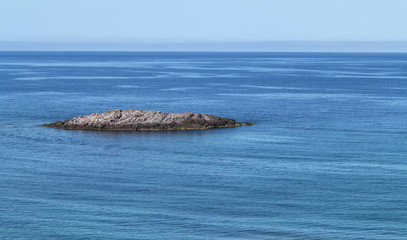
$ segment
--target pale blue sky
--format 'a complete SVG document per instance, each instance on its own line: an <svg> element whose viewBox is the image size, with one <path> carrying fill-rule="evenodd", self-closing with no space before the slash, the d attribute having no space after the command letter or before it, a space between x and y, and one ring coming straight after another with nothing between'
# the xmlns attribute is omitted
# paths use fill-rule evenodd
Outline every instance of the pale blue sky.
<svg viewBox="0 0 407 240"><path fill-rule="evenodd" d="M0 0L0 41L11 45L17 42L72 42L113 43L117 44L158 43L246 42L291 41L344 42L361 41L381 42L385 41L398 42L407 42L407 0L200 0L44 0Z"/></svg>

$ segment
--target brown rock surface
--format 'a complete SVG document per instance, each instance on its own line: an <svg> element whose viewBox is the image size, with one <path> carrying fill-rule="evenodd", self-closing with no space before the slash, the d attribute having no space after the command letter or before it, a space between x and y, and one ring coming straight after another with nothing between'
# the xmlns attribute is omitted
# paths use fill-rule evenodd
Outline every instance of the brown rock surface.
<svg viewBox="0 0 407 240"><path fill-rule="evenodd" d="M232 119L224 118L207 114L195 114L190 112L182 113L165 113L158 111L130 110L114 110L101 113L94 113L90 115L80 116L63 121L58 121L53 123L40 125L46 127L73 130L127 130L140 131L177 130L208 129L213 128L236 127L246 125L253 125L253 123L241 123Z"/></svg>

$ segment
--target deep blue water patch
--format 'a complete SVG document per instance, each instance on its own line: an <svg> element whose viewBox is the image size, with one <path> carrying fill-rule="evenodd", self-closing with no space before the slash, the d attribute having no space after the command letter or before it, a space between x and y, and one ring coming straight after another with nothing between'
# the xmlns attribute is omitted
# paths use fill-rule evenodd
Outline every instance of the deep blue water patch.
<svg viewBox="0 0 407 240"><path fill-rule="evenodd" d="M407 54L271 53L147 53L67 52L1 52L0 57L0 196L0 238L5 239L325 239L407 239ZM36 127L41 124L112 109L139 109L169 112L201 112L257 123L249 127L201 131L163 132L111 132L69 131Z"/></svg>

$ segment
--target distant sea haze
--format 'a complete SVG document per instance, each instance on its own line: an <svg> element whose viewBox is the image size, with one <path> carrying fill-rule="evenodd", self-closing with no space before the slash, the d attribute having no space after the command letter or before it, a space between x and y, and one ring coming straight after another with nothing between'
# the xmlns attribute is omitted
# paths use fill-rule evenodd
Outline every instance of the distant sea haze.
<svg viewBox="0 0 407 240"><path fill-rule="evenodd" d="M227 52L396 52L407 52L407 41L313 41L254 41L232 42L228 41L220 42L181 42L160 40L150 41L139 41L101 41L97 42L87 41L72 41L68 42L56 41L45 42L39 41L35 42L13 41L0 41L0 51L155 51L168 51Z"/></svg>
<svg viewBox="0 0 407 240"><path fill-rule="evenodd" d="M163 52L21 52L0 52L0 191L0 239L348 239L406 239L407 153L407 53L232 53ZM37 127L42 124L113 109L138 109L168 112L186 112L205 113L235 119L241 122L254 122L255 126L197 131L127 132L72 131Z"/></svg>

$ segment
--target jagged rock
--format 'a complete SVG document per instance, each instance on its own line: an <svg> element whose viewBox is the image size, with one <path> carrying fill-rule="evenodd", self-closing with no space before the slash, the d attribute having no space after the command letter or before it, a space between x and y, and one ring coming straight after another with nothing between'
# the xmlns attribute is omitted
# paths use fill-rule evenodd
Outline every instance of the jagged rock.
<svg viewBox="0 0 407 240"><path fill-rule="evenodd" d="M253 125L253 123L241 123L232 119L224 118L207 114L195 114L191 112L181 113L165 113L158 111L130 110L119 110L107 111L103 113L94 113L90 115L80 116L63 121L58 121L53 123L41 125L41 126L46 127L71 130L126 130L141 131L176 130L208 129L213 128L236 127L246 125Z"/></svg>

